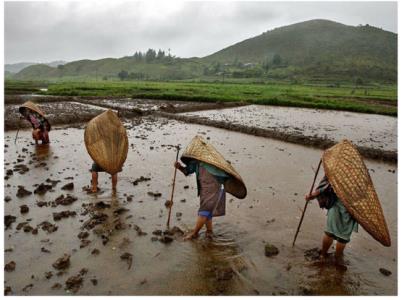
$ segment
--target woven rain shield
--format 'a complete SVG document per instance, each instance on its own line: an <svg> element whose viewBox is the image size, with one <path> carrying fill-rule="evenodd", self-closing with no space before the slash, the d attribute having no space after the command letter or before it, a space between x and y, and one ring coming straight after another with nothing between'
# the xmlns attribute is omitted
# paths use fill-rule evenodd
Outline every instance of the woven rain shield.
<svg viewBox="0 0 420 300"><path fill-rule="evenodd" d="M375 239L385 246L391 246L391 240L381 205L373 185L371 178L362 158L356 147L347 140L344 140L328 149L324 152L322 160L325 173L335 192L349 212L366 231Z"/></svg>
<svg viewBox="0 0 420 300"><path fill-rule="evenodd" d="M210 144L206 143L200 136L195 136L185 150L180 159L186 164L192 159L204 162L212 165L224 171L230 175L230 177L225 183L225 191L240 199L245 198L247 194L247 190L245 185L241 177L229 162L227 162L223 156Z"/></svg>
<svg viewBox="0 0 420 300"><path fill-rule="evenodd" d="M88 123L84 133L84 139L87 150L92 159L103 169L107 172L112 175L120 172L127 157L128 149L128 139L126 130L116 114L110 109L94 118Z"/></svg>
<svg viewBox="0 0 420 300"><path fill-rule="evenodd" d="M47 131L50 131L51 126L50 126L49 122L46 117L45 114L37 105L30 101L27 101L19 107L19 112L23 115L24 115L24 111L27 109L38 114L43 118L46 120L47 126Z"/></svg>

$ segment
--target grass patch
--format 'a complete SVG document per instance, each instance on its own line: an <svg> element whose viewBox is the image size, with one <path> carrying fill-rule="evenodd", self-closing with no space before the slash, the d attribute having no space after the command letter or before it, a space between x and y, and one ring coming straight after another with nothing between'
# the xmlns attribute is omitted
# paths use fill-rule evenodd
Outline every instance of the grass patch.
<svg viewBox="0 0 420 300"><path fill-rule="evenodd" d="M397 116L397 87L393 85L349 86L334 87L326 85L312 85L277 83L260 84L246 83L216 83L194 82L161 82L139 81L135 82L125 81L92 81L90 82L57 82L48 84L48 91L37 93L49 95L76 96L124 97L207 102L246 102L255 104L302 107L339 110ZM30 82L6 81L6 91L13 91L13 87L27 87L32 90L37 85Z"/></svg>

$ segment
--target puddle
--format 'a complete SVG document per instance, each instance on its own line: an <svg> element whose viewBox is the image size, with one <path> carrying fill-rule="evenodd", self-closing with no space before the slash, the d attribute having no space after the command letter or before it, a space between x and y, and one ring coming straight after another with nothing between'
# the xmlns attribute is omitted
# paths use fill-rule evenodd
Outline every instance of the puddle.
<svg viewBox="0 0 420 300"><path fill-rule="evenodd" d="M366 160L387 219L392 241L391 248L384 248L362 229L356 234L346 250L347 272L337 279L337 270L330 268L322 270L305 258L305 251L320 245L326 218L315 202L310 204L295 247L290 247L304 203L303 197L309 188L321 151L316 149L200 125L186 124L171 120L150 117L142 119L134 119L127 122L130 148L123 172L119 174L118 191L113 196L110 177L100 172L99 179L100 194L86 194L82 189L90 183L89 169L92 162L83 145L83 130L75 128L55 128L50 135L51 144L48 150L37 148L31 143L30 130L21 130L18 140L14 145L15 131L5 132L5 172L18 164L25 164L30 170L21 175L15 170L5 182L5 195L12 199L4 203L5 215L16 216L16 220L5 232L5 252L5 263L16 261L15 271L5 273L5 287L10 285L13 295L67 295L65 280L86 268L78 295L296 295L308 294L397 295L397 165ZM227 216L214 219L215 240L208 240L202 235L198 240L185 242L178 236L169 244L151 240L154 230L166 230L167 210L163 204L170 197L175 151L170 145L182 144L183 149L195 134L201 134L227 157L242 176L248 188L248 197L242 200L227 196ZM184 177L179 173L177 177L171 225L186 231L194 226L198 204L194 176ZM40 183L52 185L54 180L61 180L44 194L33 194L21 198L15 197L20 184L32 193ZM59 227L50 234L39 226L37 235L17 228L18 223L27 222L33 229L45 220ZM61 274L51 265L65 253L71 255L69 267ZM53 205L53 201L62 194L78 198L69 205ZM264 243L271 243L280 249L278 256L268 257L264 255ZM54 220L53 212L76 211L75 216ZM99 221L92 229L84 227L94 214ZM122 257L126 252L132 255L131 267ZM393 273L387 277L381 274L378 268L386 268ZM83 242L78 236L82 232L88 232L87 242ZM63 186L72 182L74 190L60 190ZM132 184L141 175L152 179ZM27 205L30 212L21 214L20 205ZM162 192L162 197L149 196L149 192ZM148 235L139 235L137 226ZM52 289L55 283L61 284L62 288ZM46 206L38 207L38 202L47 202ZM47 280L45 272L52 272L52 276Z"/></svg>

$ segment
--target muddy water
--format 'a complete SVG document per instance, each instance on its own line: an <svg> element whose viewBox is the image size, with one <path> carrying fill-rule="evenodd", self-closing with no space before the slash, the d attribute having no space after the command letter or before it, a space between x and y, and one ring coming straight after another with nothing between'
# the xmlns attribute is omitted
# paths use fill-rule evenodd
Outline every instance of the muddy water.
<svg viewBox="0 0 420 300"><path fill-rule="evenodd" d="M51 145L48 150L30 144L30 131L21 132L16 147L13 143L15 132L5 132L5 170L12 169L19 155L30 171L22 175L15 172L5 183L5 196L10 196L12 200L5 203L5 215L16 215L17 219L5 233L5 249L12 248L12 252L5 252L5 263L16 261L16 270L5 273L5 286L10 286L15 295L60 295L72 293L65 288L65 281L83 268L89 269L77 294L84 295L281 295L286 294L393 295L397 294L397 178L396 165L366 160L383 206L392 238L392 246L386 249L374 240L361 228L346 249L347 272L342 273L329 264L319 266L305 256L305 251L319 246L326 220L325 213L314 203L310 204L295 248L290 247L304 203L303 196L309 188L321 151L306 147L203 126L180 123L176 121L146 119L140 122L127 123L130 146L127 161L119 178L117 195L112 195L109 177L100 173L100 193L92 196L81 189L90 182L89 168L91 161L83 145L83 130L74 128L58 129L50 133ZM166 145L187 144L195 134L202 134L233 163L248 187L248 197L242 200L227 196L227 216L214 219L215 240L211 241L202 236L194 242L185 242L179 237L169 244L151 240L155 229L165 230L167 211L164 205L170 194L175 150ZM172 224L184 230L193 228L198 206L194 176L186 177L178 172L172 219ZM92 214L84 215L85 206L101 201L110 207L93 209L93 213L103 213L109 216L105 222L90 230L81 228ZM17 185L22 185L32 192L35 184L45 183L48 178L62 181L44 195L31 195L21 198L16 197ZM57 232L46 233L40 227L36 235L16 229L17 224L28 219L32 228L46 220L58 226ZM37 207L36 201L52 201L66 192L79 198L69 206ZM64 252L71 255L69 268L61 274L51 266ZM76 211L76 216L54 221L51 213L66 210ZM279 255L270 258L264 255L264 243L270 243L279 248ZM90 244L83 248L77 235L82 231L89 231ZM133 254L131 268L119 257L126 252ZM62 191L60 187L69 182L74 182L74 191ZM29 213L21 215L19 207L22 203L29 206ZM142 176L152 178L135 185L131 182ZM386 268L393 273L387 277L381 274L378 268ZM147 235L138 235L133 225L139 226ZM113 213L121 207L129 210L118 215ZM162 193L161 197L150 196L147 192ZM63 284L58 290L50 288L56 283ZM44 274L52 270L53 276L48 280ZM97 255L90 254L95 248L101 252ZM48 249L50 253L41 252L42 247ZM94 286L90 279L98 279ZM132 194L132 201L126 198Z"/></svg>
<svg viewBox="0 0 420 300"><path fill-rule="evenodd" d="M51 124L66 124L87 121L106 110L106 108L87 104L69 101L71 102L62 102L40 103L38 104L45 113ZM5 105L5 125L6 129L15 129L19 127L30 127L29 122L23 121L19 121L21 117L18 109L20 105Z"/></svg>
<svg viewBox="0 0 420 300"><path fill-rule="evenodd" d="M277 131L278 130L288 133L293 133L302 134L306 136L316 136L321 137L325 136L336 141L339 141L345 138L352 140L356 145L377 149L392 151L397 151L397 118L387 116L347 112L339 111L270 106L251 105L249 106L220 110L214 110L184 113L185 115L206 117L212 120L221 121L227 120L234 124L249 126Z"/></svg>

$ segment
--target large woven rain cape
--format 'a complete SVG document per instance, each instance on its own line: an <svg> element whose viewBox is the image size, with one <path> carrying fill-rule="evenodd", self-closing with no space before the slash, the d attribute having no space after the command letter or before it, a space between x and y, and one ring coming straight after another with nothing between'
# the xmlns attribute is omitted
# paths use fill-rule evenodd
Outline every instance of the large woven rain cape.
<svg viewBox="0 0 420 300"><path fill-rule="evenodd" d="M229 193L238 198L241 199L245 198L247 194L247 190L245 185L241 177L229 162L227 162L223 156L211 145L207 143L199 136L195 136L182 155L181 159L184 163L188 163L189 160L193 159L207 163L212 165L224 171L230 175L230 178L226 181L225 186L225 190Z"/></svg>
<svg viewBox="0 0 420 300"><path fill-rule="evenodd" d="M325 151L322 159L325 173L335 192L349 212L366 231L375 239L385 246L391 246L391 241L387 225L384 216L383 211L368 171L360 154L356 148L348 140L344 140Z"/></svg>
<svg viewBox="0 0 420 300"><path fill-rule="evenodd" d="M19 112L23 115L24 110L27 109L38 114L46 120L47 124L47 130L50 131L50 125L45 115L45 114L37 105L30 101L27 101L19 107Z"/></svg>
<svg viewBox="0 0 420 300"><path fill-rule="evenodd" d="M120 171L126 159L128 151L128 139L126 131L123 125L116 114L113 111L109 110L92 119L87 125L84 134L85 145L90 156L100 167L110 174L115 174Z"/></svg>

